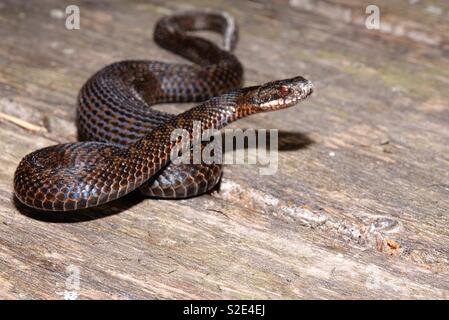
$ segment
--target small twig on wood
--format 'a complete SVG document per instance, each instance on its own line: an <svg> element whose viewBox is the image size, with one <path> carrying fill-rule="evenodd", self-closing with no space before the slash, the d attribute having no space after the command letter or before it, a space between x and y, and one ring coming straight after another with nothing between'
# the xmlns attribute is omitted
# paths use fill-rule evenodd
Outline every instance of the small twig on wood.
<svg viewBox="0 0 449 320"><path fill-rule="evenodd" d="M11 115L6 114L2 112L0 112L0 119L2 119L25 129L35 132L48 132L48 130L44 127L33 124L21 119Z"/></svg>
<svg viewBox="0 0 449 320"><path fill-rule="evenodd" d="M207 210L213 212L219 213L223 215L227 218L229 219L229 216L225 213L223 211L209 208L205 210Z"/></svg>

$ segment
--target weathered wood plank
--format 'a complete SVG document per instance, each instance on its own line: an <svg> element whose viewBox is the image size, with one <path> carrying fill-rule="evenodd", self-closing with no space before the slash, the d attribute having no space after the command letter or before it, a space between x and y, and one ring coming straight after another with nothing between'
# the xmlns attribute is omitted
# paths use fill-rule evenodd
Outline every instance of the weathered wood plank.
<svg viewBox="0 0 449 320"><path fill-rule="evenodd" d="M449 200L449 127L448 56L449 6L443 1L377 1L381 11L382 31L367 30L364 26L365 9L369 2L350 0L314 1L211 1L193 0L188 3L156 1L79 1L81 12L81 30L66 30L62 13L70 1L0 1L0 141L0 160L0 297L9 299L26 298L62 298L66 289L67 267L73 265L80 270L79 298L449 298ZM158 18L175 10L205 6L229 11L239 21L241 37L236 53L244 65L247 85L300 74L316 82L316 95L303 105L280 112L257 115L237 122L233 128L279 128L279 170L274 176L260 176L256 166L227 165L220 190L212 194L181 201L162 201L145 199L133 194L110 205L77 214L43 215L18 204L12 196L12 175L21 157L34 150L51 144L76 140L75 99L81 85L94 72L106 64L122 59L142 58L175 61L183 60L158 48L152 41L152 28ZM184 110L188 106L170 106L168 110Z"/></svg>

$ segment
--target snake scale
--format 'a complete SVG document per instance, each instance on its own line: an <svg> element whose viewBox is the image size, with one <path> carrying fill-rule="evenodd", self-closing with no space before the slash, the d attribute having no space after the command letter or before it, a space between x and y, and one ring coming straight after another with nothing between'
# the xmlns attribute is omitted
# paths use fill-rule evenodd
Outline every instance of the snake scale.
<svg viewBox="0 0 449 320"><path fill-rule="evenodd" d="M241 88L243 73L242 65L232 53L237 40L237 28L233 18L225 12L193 11L170 15L162 18L157 22L154 33L154 40L160 46L189 60L193 64L184 64L139 60L117 62L105 67L92 76L81 89L78 98L78 131L81 142L60 144L37 150L25 156L17 167L14 177L14 189L16 197L25 205L38 209L56 211L67 211L97 206L119 198L136 189L149 196L163 198L184 198L204 193L214 187L221 179L221 164L184 164L176 165L170 161L170 152L179 141L171 141L170 136L174 129L185 129L192 135L194 121L200 121L202 130L219 129L231 122L251 114L290 107L309 96L313 90L313 83L299 76L289 79L273 81L260 86ZM200 102L197 106L177 115L154 110L151 105L168 102ZM224 39L222 47L189 32L204 30L220 33Z"/></svg>

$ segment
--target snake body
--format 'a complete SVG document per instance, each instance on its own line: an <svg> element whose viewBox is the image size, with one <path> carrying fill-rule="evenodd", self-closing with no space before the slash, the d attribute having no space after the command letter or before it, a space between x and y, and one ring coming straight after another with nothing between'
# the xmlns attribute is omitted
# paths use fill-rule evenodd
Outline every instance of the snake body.
<svg viewBox="0 0 449 320"><path fill-rule="evenodd" d="M311 82L301 77L275 81L259 86L241 88L243 69L237 58L232 54L237 38L237 29L233 19L226 13L205 11L201 12L186 12L165 17L157 22L153 38L159 45L193 62L193 64L180 64L141 60L123 61L111 64L94 74L83 86L78 97L78 129L81 142L61 144L41 149L29 154L22 159L14 175L14 189L16 197L23 203L33 208L54 211L68 211L96 206L119 198L136 189L149 196L167 198L185 198L203 193L214 187L221 178L221 164L184 164L176 165L170 161L170 152L180 141L170 139L173 129L183 129L192 134L194 121L201 122L201 130L219 129L231 122L254 113L281 109L292 106L309 96L313 90ZM168 102L202 102L197 106L178 115L174 115L154 110L151 105ZM187 33L187 31L207 30L222 33L224 41L222 48L210 41Z"/></svg>

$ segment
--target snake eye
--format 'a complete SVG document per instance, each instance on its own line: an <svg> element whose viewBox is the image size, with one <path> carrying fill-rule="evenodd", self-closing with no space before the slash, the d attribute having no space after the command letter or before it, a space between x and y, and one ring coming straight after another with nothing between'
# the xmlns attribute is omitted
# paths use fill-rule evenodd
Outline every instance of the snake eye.
<svg viewBox="0 0 449 320"><path fill-rule="evenodd" d="M279 90L281 91L279 92L283 95L286 95L290 93L290 88L286 86L281 86Z"/></svg>

